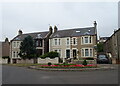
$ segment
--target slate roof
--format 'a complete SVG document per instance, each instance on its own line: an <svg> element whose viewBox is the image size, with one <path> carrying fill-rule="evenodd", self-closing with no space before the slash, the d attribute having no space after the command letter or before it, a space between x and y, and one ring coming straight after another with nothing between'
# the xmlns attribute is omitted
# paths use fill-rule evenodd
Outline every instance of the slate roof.
<svg viewBox="0 0 120 86"><path fill-rule="evenodd" d="M13 40L16 41L20 41L25 40L23 39L29 35L32 37L34 38L32 39L37 39L38 37L42 39L44 39L49 32L50 31L45 31L47 32L40 32L30 33L19 35L18 35L14 38L13 38L12 42Z"/></svg>
<svg viewBox="0 0 120 86"><path fill-rule="evenodd" d="M56 38L69 37L74 37L86 35L95 35L95 27L87 27L85 28L81 28L69 29L63 30L59 30L51 35L50 38Z"/></svg>

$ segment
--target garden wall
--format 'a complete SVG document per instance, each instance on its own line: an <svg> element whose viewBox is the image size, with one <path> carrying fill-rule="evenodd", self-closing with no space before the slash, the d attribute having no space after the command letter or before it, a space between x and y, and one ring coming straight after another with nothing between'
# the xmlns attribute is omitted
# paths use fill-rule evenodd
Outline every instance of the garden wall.
<svg viewBox="0 0 120 86"><path fill-rule="evenodd" d="M30 59L22 60L24 59L20 59L16 61L18 62L16 63L20 64L25 63L29 64L34 63L34 59Z"/></svg>
<svg viewBox="0 0 120 86"><path fill-rule="evenodd" d="M74 60L73 63L76 64L82 64L84 60ZM86 60L88 64L96 64L96 60Z"/></svg>
<svg viewBox="0 0 120 86"><path fill-rule="evenodd" d="M8 59L4 59L0 58L0 64L8 64Z"/></svg>
<svg viewBox="0 0 120 86"><path fill-rule="evenodd" d="M53 64L59 63L59 61L58 57L57 57L53 59L48 58L50 57L44 59L38 58L38 63L41 64L48 64L46 63L51 62Z"/></svg>

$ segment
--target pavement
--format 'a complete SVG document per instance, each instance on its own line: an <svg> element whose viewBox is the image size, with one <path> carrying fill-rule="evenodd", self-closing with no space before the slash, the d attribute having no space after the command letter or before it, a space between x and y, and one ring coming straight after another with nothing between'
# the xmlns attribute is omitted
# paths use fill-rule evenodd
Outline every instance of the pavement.
<svg viewBox="0 0 120 86"><path fill-rule="evenodd" d="M106 70L90 71L58 71L60 72L56 71L45 71L29 69L24 67L20 67L12 66L3 65L2 68L2 83L5 84L118 84L118 70L117 68L113 70ZM115 67L117 67L116 65Z"/></svg>

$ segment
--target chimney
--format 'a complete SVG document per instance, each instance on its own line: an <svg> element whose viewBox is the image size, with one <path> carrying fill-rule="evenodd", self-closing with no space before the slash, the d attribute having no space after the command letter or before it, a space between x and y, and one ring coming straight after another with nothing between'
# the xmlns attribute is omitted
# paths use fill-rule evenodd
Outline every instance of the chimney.
<svg viewBox="0 0 120 86"><path fill-rule="evenodd" d="M94 26L96 29L97 24L95 20L94 22Z"/></svg>
<svg viewBox="0 0 120 86"><path fill-rule="evenodd" d="M49 26L49 32L52 34L53 31L52 26Z"/></svg>
<svg viewBox="0 0 120 86"><path fill-rule="evenodd" d="M97 24L95 20L94 22L95 34L97 34Z"/></svg>
<svg viewBox="0 0 120 86"><path fill-rule="evenodd" d="M54 27L54 33L57 32L58 29L56 25Z"/></svg>
<svg viewBox="0 0 120 86"><path fill-rule="evenodd" d="M22 33L22 30L19 30L18 33L18 35L22 35L23 31Z"/></svg>
<svg viewBox="0 0 120 86"><path fill-rule="evenodd" d="M5 42L9 42L8 38L5 38Z"/></svg>

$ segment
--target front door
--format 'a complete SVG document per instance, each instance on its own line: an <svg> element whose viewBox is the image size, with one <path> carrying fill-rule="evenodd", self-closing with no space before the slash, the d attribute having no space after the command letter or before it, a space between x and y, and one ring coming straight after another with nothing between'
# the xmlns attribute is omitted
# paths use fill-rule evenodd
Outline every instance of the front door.
<svg viewBox="0 0 120 86"><path fill-rule="evenodd" d="M73 58L76 59L77 54L75 49L74 51L73 49Z"/></svg>
<svg viewBox="0 0 120 86"><path fill-rule="evenodd" d="M66 50L66 58L70 58L70 50Z"/></svg>
<svg viewBox="0 0 120 86"><path fill-rule="evenodd" d="M17 59L13 59L13 64L16 64L17 63Z"/></svg>

